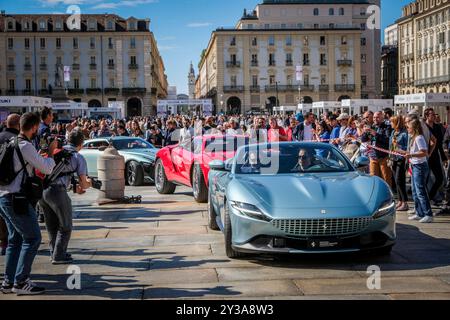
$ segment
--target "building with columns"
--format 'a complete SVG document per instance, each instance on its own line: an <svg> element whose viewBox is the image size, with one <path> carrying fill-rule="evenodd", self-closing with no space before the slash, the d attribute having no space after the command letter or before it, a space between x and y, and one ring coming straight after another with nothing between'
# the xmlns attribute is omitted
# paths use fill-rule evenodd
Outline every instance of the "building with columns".
<svg viewBox="0 0 450 320"><path fill-rule="evenodd" d="M426 93L450 93L450 1L446 0L417 0L402 8L402 17L397 21L398 27L399 63L399 94Z"/></svg>
<svg viewBox="0 0 450 320"><path fill-rule="evenodd" d="M373 4L379 6L380 1L351 0L313 1L297 0L265 0L252 11L245 10L242 17L233 28L219 28L212 33L207 49L203 52L199 66L199 75L196 85L198 98L212 98L216 112L243 113L252 110L264 110L270 111L277 105L292 106L302 102L309 103L317 101L335 101L351 98L380 98L380 63L381 50L380 31L367 25L372 12L367 9Z"/></svg>
<svg viewBox="0 0 450 320"><path fill-rule="evenodd" d="M73 29L68 23L69 15L10 15L3 12L0 16L0 95L15 96L51 96L58 68L61 65L70 67L70 81L64 83L69 99L79 102L86 102L92 108L107 107L109 101L124 101L127 116L156 114L157 99L167 97L167 79L164 65L153 34L150 30L150 19L142 20L131 17L126 19L113 14L92 14L82 15L80 28Z"/></svg>

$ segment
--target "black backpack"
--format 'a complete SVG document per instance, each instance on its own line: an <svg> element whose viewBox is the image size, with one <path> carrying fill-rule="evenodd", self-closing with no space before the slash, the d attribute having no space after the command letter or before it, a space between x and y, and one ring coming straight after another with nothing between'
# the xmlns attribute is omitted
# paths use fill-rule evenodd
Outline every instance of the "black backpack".
<svg viewBox="0 0 450 320"><path fill-rule="evenodd" d="M6 142L0 146L0 186L7 186L11 185L17 176L19 174L15 172L14 165L15 143L14 139L13 141Z"/></svg>

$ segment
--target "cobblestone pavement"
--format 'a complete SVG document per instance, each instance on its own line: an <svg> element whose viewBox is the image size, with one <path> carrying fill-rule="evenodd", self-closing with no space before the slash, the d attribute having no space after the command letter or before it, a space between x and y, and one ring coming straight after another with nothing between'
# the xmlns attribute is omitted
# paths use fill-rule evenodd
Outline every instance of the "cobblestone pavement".
<svg viewBox="0 0 450 320"><path fill-rule="evenodd" d="M391 257L375 257L359 255L309 257L301 256L288 258L272 257L254 257L247 260L230 260L225 256L222 233L207 230L206 206L194 203L190 192L184 188L178 188L176 195L160 197L152 186L137 188L127 188L127 195L143 195L143 203L138 205L97 206L92 204L96 198L96 191L89 191L85 196L73 196L75 231L69 248L75 259L74 264L80 268L82 290L68 290L66 285L68 277L67 266L51 266L46 248L46 233L43 227L43 243L33 269L33 280L48 289L48 294L30 299L245 299L450 299L450 217L438 217L435 224L421 225L407 221L406 214L398 214L398 243ZM368 290L367 285L367 268L372 265L378 265L382 271L381 290ZM19 299L14 295L0 295L0 299ZM0 257L0 268L4 269L4 257Z"/></svg>

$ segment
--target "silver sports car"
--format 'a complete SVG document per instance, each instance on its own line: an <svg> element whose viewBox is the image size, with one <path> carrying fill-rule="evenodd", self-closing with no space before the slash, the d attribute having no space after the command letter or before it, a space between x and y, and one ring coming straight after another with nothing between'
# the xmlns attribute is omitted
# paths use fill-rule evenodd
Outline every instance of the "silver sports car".
<svg viewBox="0 0 450 320"><path fill-rule="evenodd" d="M353 252L372 250L380 254L389 254L396 241L396 205L390 188L382 179L364 174L356 169L368 166L369 162L368 158L358 158L354 167L343 153L331 145L320 143L280 143L269 145L255 145L240 147L234 159L227 162L214 161L210 164L209 183L209 227L214 230L221 230L224 234L227 255L231 258L241 257L246 253L320 253Z"/></svg>

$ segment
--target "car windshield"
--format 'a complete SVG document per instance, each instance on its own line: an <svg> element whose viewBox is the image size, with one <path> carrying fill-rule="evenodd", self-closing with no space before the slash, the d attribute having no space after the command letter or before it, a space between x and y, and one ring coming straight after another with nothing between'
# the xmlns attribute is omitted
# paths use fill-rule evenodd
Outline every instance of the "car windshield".
<svg viewBox="0 0 450 320"><path fill-rule="evenodd" d="M242 146L248 145L249 139L243 136L242 137L232 136L224 136L222 137L212 137L207 140L205 146L205 153L226 152L235 152Z"/></svg>
<svg viewBox="0 0 450 320"><path fill-rule="evenodd" d="M257 145L249 146L240 149L235 159L236 163L236 174L263 174L270 175L299 173L301 174L314 173L348 172L355 170L346 158L336 149L330 145L318 143L316 144L305 144L293 143L291 144Z"/></svg>
<svg viewBox="0 0 450 320"><path fill-rule="evenodd" d="M113 140L113 146L118 150L123 150L142 149L154 149L155 147L151 144L142 139L136 138L135 139L132 138L128 139Z"/></svg>

